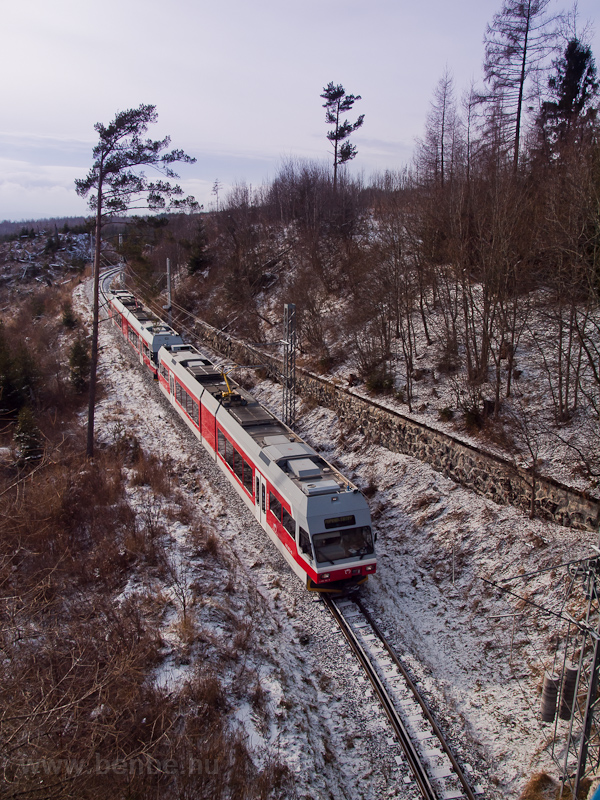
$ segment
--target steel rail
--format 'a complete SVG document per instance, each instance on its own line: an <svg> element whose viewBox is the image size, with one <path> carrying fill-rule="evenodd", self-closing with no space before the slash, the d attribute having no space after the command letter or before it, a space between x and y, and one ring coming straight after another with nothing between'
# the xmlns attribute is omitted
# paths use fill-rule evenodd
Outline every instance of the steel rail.
<svg viewBox="0 0 600 800"><path fill-rule="evenodd" d="M119 273L122 269L122 265L107 265L104 272L101 272L100 279L100 291L105 301L108 301L107 292L109 290L110 282L107 286L107 279L111 278L110 283L114 275Z"/></svg>
<svg viewBox="0 0 600 800"><path fill-rule="evenodd" d="M349 624L337 607L334 600L328 596L324 596L323 601L347 640L369 679L405 753L408 763L423 796L427 800L440 800L421 761L408 732L405 727L401 718L381 679L357 638Z"/></svg>
<svg viewBox="0 0 600 800"><path fill-rule="evenodd" d="M425 717L432 728L444 752L450 761L454 771L463 788L465 794L468 800L477 800L461 768L448 745L443 734L409 675L394 651L387 642L383 633L370 613L359 598L352 597L353 601L357 606L381 642L390 657L401 673L407 685L410 689L421 708Z"/></svg>

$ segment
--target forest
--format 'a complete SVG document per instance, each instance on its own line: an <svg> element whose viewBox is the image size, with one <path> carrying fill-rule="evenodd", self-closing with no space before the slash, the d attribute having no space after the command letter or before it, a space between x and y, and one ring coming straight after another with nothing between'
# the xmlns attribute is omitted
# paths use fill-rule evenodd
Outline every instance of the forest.
<svg viewBox="0 0 600 800"><path fill-rule="evenodd" d="M598 305L600 178L597 74L592 50L576 32L576 17L546 17L548 2L538 2L525 5L508 2L487 30L483 89L472 88L459 100L449 70L439 79L412 166L400 172L375 175L367 183L340 167L334 182L329 164L288 159L271 182L258 188L239 183L212 213L141 219L129 229L122 249L133 281L149 300L163 289L166 257L176 268L177 325L190 324L185 311L253 342L278 341L284 302L297 304L300 364L389 397L410 413L424 411L471 434L486 436L505 451L524 453L530 464L541 457L541 450L561 448L577 475L593 485L599 473L596 445L600 404L600 321Z"/></svg>

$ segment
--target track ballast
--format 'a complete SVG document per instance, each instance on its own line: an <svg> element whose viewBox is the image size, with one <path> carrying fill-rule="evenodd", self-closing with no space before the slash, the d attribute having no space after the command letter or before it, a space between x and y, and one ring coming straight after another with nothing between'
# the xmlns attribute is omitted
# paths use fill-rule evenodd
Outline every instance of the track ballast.
<svg viewBox="0 0 600 800"><path fill-rule="evenodd" d="M411 775L422 796L428 800L476 800L476 796L415 685L374 620L358 596L354 594L350 597L335 598L328 596L321 598L341 630L370 682L402 748Z"/></svg>

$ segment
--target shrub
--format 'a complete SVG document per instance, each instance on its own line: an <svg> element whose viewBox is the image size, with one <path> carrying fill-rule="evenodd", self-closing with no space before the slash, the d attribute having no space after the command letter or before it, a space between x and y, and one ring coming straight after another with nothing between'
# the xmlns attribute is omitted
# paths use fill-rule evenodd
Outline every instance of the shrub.
<svg viewBox="0 0 600 800"><path fill-rule="evenodd" d="M90 371L90 357L87 342L83 339L78 337L71 348L69 359L70 375L70 380L77 393L82 393L85 389Z"/></svg>
<svg viewBox="0 0 600 800"><path fill-rule="evenodd" d="M384 371L378 370L374 370L365 378L365 385L368 391L372 392L374 394L388 394L392 392L394 388L394 382L392 377Z"/></svg>
<svg viewBox="0 0 600 800"><path fill-rule="evenodd" d="M444 356L438 361L437 366L437 371L442 374L453 374L457 372L459 366L455 357L448 356Z"/></svg>
<svg viewBox="0 0 600 800"><path fill-rule="evenodd" d="M169 473L166 465L156 455L152 454L147 455L140 447L135 456L134 465L134 473L132 479L132 485L139 486L147 485L157 494L168 496L171 490Z"/></svg>
<svg viewBox="0 0 600 800"><path fill-rule="evenodd" d="M42 435L38 427L33 413L28 406L24 406L19 412L13 438L17 447L17 454L20 463L25 464L37 461L40 459L43 453L43 446Z"/></svg>
<svg viewBox="0 0 600 800"><path fill-rule="evenodd" d="M17 411L26 403L31 401L36 397L34 392L39 382L39 372L33 356L25 344L21 342L16 349L13 344L14 340L11 332L7 332L0 320L0 397L2 409L12 412Z"/></svg>
<svg viewBox="0 0 600 800"><path fill-rule="evenodd" d="M66 328L71 329L75 328L77 326L78 320L73 310L72 304L70 300L67 300L63 306L62 323Z"/></svg>
<svg viewBox="0 0 600 800"><path fill-rule="evenodd" d="M475 407L467 408L463 410L465 426L470 432L477 432L482 430L485 421L480 411Z"/></svg>
<svg viewBox="0 0 600 800"><path fill-rule="evenodd" d="M31 300L30 306L32 318L35 319L39 319L45 314L46 310L46 300L42 295L36 294Z"/></svg>
<svg viewBox="0 0 600 800"><path fill-rule="evenodd" d="M377 493L378 489L375 479L373 475L368 475L368 483L363 487L361 489L362 494L367 498L371 498Z"/></svg>

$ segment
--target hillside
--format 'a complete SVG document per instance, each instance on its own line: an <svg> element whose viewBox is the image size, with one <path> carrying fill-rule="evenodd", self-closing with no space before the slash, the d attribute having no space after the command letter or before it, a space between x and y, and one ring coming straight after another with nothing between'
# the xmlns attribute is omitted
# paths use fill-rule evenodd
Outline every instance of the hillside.
<svg viewBox="0 0 600 800"><path fill-rule="evenodd" d="M379 711L345 667L346 653L313 601L292 578L259 529L254 530L194 441L171 417L107 329L102 326L102 397L98 410L100 472L82 461L80 410L85 400L67 367L75 340L85 338L89 307L82 283L69 313L69 293L82 274L67 269L71 250L57 233L31 242L4 243L4 330L25 341L29 359L43 367L43 376L32 370L15 382L17 408L25 402L33 409L45 452L38 478L29 482L13 420L4 431L5 518L12 520L3 560L6 625L4 674L7 701L0 731L5 741L15 736L14 713L35 721L29 704L42 688L33 665L60 640L66 645L56 653L57 675L69 675L68 661L87 647L103 649L101 631L114 630L139 651L139 660L123 662L111 651L101 684L84 672L70 686L73 710L90 720L104 719L100 741L95 722L64 743L56 739L56 705L47 705L40 746L30 750L23 739L8 777L18 789L40 779L40 764L83 765L71 791L104 792L120 785L123 764L175 758L163 734L176 717L187 720L176 745L187 755L176 766L189 791L231 792L240 773L249 796L289 796L291 779L299 796L404 797L403 779ZM565 562L593 554L594 536L534 520L472 495L416 461L364 443L356 432L340 429L333 414L307 405L300 410L300 432L369 494L378 535L379 571L364 595L422 688L461 760L490 796L518 796L532 772L559 773L550 756L550 730L538 722L541 679L577 646L570 631L534 605L578 615L583 607L582 585L571 583ZM300 362L391 403L409 414L524 460L533 455L565 480L593 487L594 471L561 455L554 443L584 424L595 425L592 369L585 366L583 339L578 338L577 408L557 426L553 389L558 311L540 285L530 295L510 368L500 360L503 396L510 376L512 397L490 406L497 380L469 381L463 352L449 370L443 347L443 309L431 298L424 318L416 306L411 322L414 363L408 392L402 333L389 339L401 348L381 359L370 323L353 328L372 274L333 268L318 279L308 266L299 225L261 224L259 209L249 210L248 233L256 237L251 253L258 282L245 294L246 279L225 256L232 223L226 215L180 219L124 242L130 278L148 297L157 294L160 261L168 255L176 266L177 327L193 327L183 308L254 341L278 342L282 303L296 301L300 314ZM224 751L232 754L222 772L189 777L189 760ZM279 390L252 371L241 377L277 412ZM360 265L377 239L375 217L367 214ZM169 779L135 774L138 788L173 786ZM40 515L28 520L20 514L20 485ZM15 665L31 690L29 697L14 695ZM132 711L140 705L157 713L150 730ZM515 577L512 597L485 582ZM88 773L96 754L112 766L100 776ZM55 598L44 617L38 610L47 585ZM209 724L213 749L205 750L196 733ZM320 244L339 256L340 239L325 236ZM595 310L582 302L575 310L593 325ZM483 297L483 285L473 280L469 286L474 305ZM201 719L191 710L199 704L219 715ZM32 633L31 645L23 649L19 632L26 626ZM76 600L87 612L85 627L73 612ZM121 760L111 761L112 741L119 741ZM128 681L127 702L122 699L121 675ZM183 267L201 254L199 270ZM518 421L542 421L534 429ZM134 748L130 731L144 743Z"/></svg>
<svg viewBox="0 0 600 800"><path fill-rule="evenodd" d="M567 640L547 615L490 587L486 582L556 568L512 585L518 594L555 611L567 600L573 609L583 602L579 587L569 593L568 572L558 564L591 554L595 536L529 520L511 508L503 508L463 490L415 460L365 445L360 435L339 428L333 413L307 406L300 415L300 433L355 482L369 490L378 539L379 569L364 595L414 675L464 763L490 796L518 796L529 775L542 769L557 774L549 754L548 728L539 724L539 694L544 671L562 658ZM202 509L208 506L218 534L237 555L251 584L272 599L274 615L284 621L272 645L283 647L286 681L285 713L277 710L281 691L267 674L261 682L267 694L267 708L277 719L258 738L253 723L244 722L250 738L268 748L279 741L283 759L307 792L346 791L350 797L405 796L394 787L403 777L394 762L396 751L370 698L360 692L339 642L331 638L331 628L251 520L225 488L226 499L212 497L222 481L188 431L177 425L179 438L173 440L168 409L155 403L136 369L124 374L122 360L128 349L116 351L107 330L103 346L113 354L105 367L106 385L114 387L102 408L102 429L132 430L155 454L170 452L187 484ZM318 702L310 708L309 723L297 717L297 709L307 703L303 689L289 683L290 673L303 679L310 694L314 680L319 685ZM280 389L247 373L257 395L277 412L280 401ZM325 770L314 739L316 730L327 736L326 752L332 752ZM361 779L351 791L338 771ZM311 753L308 761L298 761L298 752ZM321 778L310 777L315 763ZM135 408L126 398L139 397ZM173 685L183 678L176 672ZM367 768L365 753L373 759Z"/></svg>

